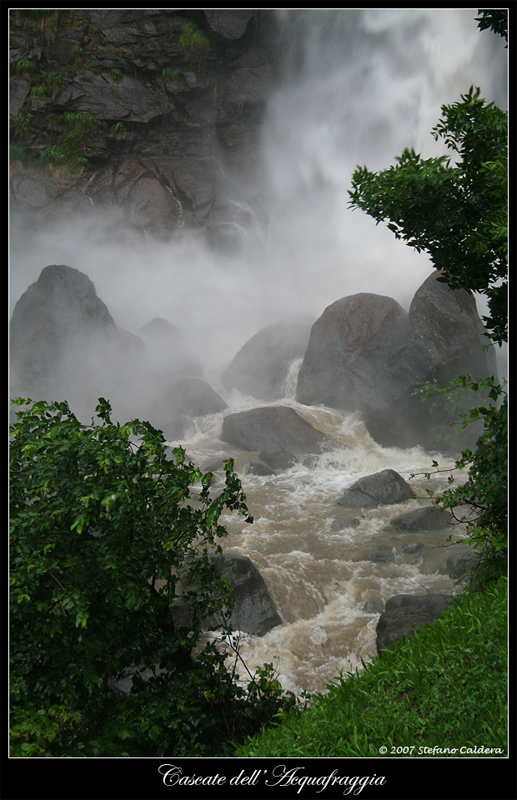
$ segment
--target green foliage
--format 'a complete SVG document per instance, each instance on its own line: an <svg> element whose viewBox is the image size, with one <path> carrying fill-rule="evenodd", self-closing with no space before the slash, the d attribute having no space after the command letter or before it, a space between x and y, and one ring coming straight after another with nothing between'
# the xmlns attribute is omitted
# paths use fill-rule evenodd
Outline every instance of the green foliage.
<svg viewBox="0 0 517 800"><path fill-rule="evenodd" d="M78 62L81 57L83 53L83 49L79 44L72 49L71 54L72 57L76 63Z"/></svg>
<svg viewBox="0 0 517 800"><path fill-rule="evenodd" d="M210 44L207 37L198 27L194 21L190 21L182 25L178 44L184 51L188 58L197 63L198 68L202 71L205 67L207 58L210 50Z"/></svg>
<svg viewBox="0 0 517 800"><path fill-rule="evenodd" d="M41 157L43 162L54 164L66 164L72 166L80 166L88 163L85 154L87 150L91 149L91 140L100 135L106 126L105 122L85 113L79 112L67 112L63 114L54 114L49 120L58 129L54 136L54 144L42 152Z"/></svg>
<svg viewBox="0 0 517 800"><path fill-rule="evenodd" d="M178 80L182 73L182 68L174 68L166 67L162 72L162 79L166 82L172 82Z"/></svg>
<svg viewBox="0 0 517 800"><path fill-rule="evenodd" d="M403 640L363 667L363 671L341 676L329 685L327 693L313 696L309 709L281 712L279 725L237 748L237 757L327 758L374 757L420 757L428 755L421 747L440 749L433 754L454 757L505 756L507 752L507 659L507 578L502 578L479 591L460 595L433 625L424 625L409 639ZM497 753L473 751L479 747L499 749Z"/></svg>
<svg viewBox="0 0 517 800"><path fill-rule="evenodd" d="M427 492L444 508L451 509L457 522L466 523L467 537L464 541L476 549L476 557L469 571L471 585L499 578L507 572L508 526L508 419L507 396L504 385L497 384L493 377L474 381L467 374L453 381L448 387L439 387L432 383L421 387L418 393L424 397L433 396L439 400L468 394L467 390L485 395L485 404L469 408L468 412L460 412L458 424L463 428L474 425L482 428L474 450L468 449L463 450L448 478L449 488L439 497L435 497L432 491ZM468 469L468 480L464 485L455 486L453 471ZM439 463L433 460L433 469L439 472ZM424 475L428 478L437 473L430 471Z"/></svg>
<svg viewBox="0 0 517 800"><path fill-rule="evenodd" d="M508 9L495 9L478 9L479 17L476 17L479 29L482 30L490 29L495 33L503 37L507 43L508 39Z"/></svg>
<svg viewBox="0 0 517 800"><path fill-rule="evenodd" d="M490 313L484 320L492 339L499 344L507 339L507 114L479 97L479 89L472 88L457 104L442 106L442 117L432 133L435 139L441 138L456 155L455 162L446 156L423 159L411 149L404 150L396 165L378 173L371 172L365 167L358 167L353 175L350 205L364 210L378 222L386 222L394 235L419 251L428 252L434 266L442 272L441 279L452 288L461 288L486 294Z"/></svg>
<svg viewBox="0 0 517 800"><path fill-rule="evenodd" d="M250 698L224 664L226 657L211 643L194 656L204 618L232 607L232 594L207 557L210 550L220 551L219 540L227 534L219 517L232 510L252 522L232 461L227 461L225 487L214 497L211 493L211 477L185 461L185 452L179 447L168 458L163 435L148 423L135 420L123 425L112 422L110 404L101 398L96 410L100 423L81 424L65 403L34 402L18 399L17 421L11 428L10 457L10 508L11 740L12 755L135 755L228 755L232 740L256 731L271 711L286 704L269 672L252 680ZM184 623L177 589L180 574L187 591L181 596L189 611L189 623ZM114 682L132 673L133 689L127 694L117 691Z"/></svg>
<svg viewBox="0 0 517 800"><path fill-rule="evenodd" d="M38 64L30 59L24 58L10 61L10 75L25 77L30 79L38 70Z"/></svg>
<svg viewBox="0 0 517 800"><path fill-rule="evenodd" d="M117 68L113 68L111 71L111 76L113 81L117 84L122 80L122 72L121 70Z"/></svg>
<svg viewBox="0 0 517 800"><path fill-rule="evenodd" d="M11 131L19 138L23 138L28 133L30 126L30 122L23 112L20 112L11 118L10 123Z"/></svg>

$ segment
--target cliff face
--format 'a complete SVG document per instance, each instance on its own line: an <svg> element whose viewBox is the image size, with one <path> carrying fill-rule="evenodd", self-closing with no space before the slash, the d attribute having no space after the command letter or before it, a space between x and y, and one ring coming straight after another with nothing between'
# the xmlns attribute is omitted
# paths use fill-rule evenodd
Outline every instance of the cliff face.
<svg viewBox="0 0 517 800"><path fill-rule="evenodd" d="M126 228L167 237L185 229L200 228L217 244L231 244L231 231L246 220L247 208L259 186L255 169L259 131L267 98L275 76L275 12L264 10L69 9L65 10L12 10L10 24L11 199L13 211L36 225L79 212L92 215L116 208ZM232 180L239 174L239 194Z"/></svg>

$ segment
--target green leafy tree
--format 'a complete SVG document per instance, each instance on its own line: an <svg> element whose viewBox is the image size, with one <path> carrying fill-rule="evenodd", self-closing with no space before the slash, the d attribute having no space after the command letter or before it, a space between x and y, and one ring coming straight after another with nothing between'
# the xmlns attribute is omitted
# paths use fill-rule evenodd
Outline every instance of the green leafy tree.
<svg viewBox="0 0 517 800"><path fill-rule="evenodd" d="M423 159L411 149L405 149L395 165L376 174L361 166L354 171L349 205L365 211L379 223L385 222L394 235L419 251L427 251L435 268L441 271L440 279L452 288L485 294L490 312L484 319L490 337L497 345L507 341L508 325L507 299L508 259L507 181L507 114L480 97L480 90L472 88L455 104L442 106L442 116L432 133L435 139L441 139L455 155ZM462 424L480 423L482 431L473 450L464 450L456 464L458 468L469 468L466 485L451 487L441 498L444 508L467 507L474 513L468 526L468 542L478 548L477 575L494 576L505 570L507 549L507 395L493 377L482 381L465 374L448 387L432 387L417 392L426 396L446 392L484 389L487 403L470 410Z"/></svg>
<svg viewBox="0 0 517 800"><path fill-rule="evenodd" d="M418 251L427 251L435 268L441 271L441 279L454 289L461 288L485 294L490 312L484 319L490 337L499 344L507 340L507 264L508 260L507 209L507 114L479 96L481 91L472 87L459 103L442 106L442 117L432 132L435 139L441 139L455 155L454 160L447 155L424 159L412 149L405 149L395 165L376 174L361 166L354 172L350 194L350 206L362 209L378 222L385 222L394 235Z"/></svg>
<svg viewBox="0 0 517 800"><path fill-rule="evenodd" d="M507 41L508 39L508 10L503 8L504 9L478 9L479 16L475 18L481 31L488 29L501 36Z"/></svg>
<svg viewBox="0 0 517 800"><path fill-rule="evenodd" d="M232 608L232 593L208 560L208 551L220 552L219 540L227 534L220 520L222 513L235 512L252 522L232 461L227 460L225 487L213 497L210 475L187 462L181 447L168 454L162 433L138 419L123 425L112 421L110 404L101 398L96 410L100 422L82 425L65 402L34 402L18 399L17 421L11 427L10 456L10 542L11 754L15 756L39 755L64 756L160 756L166 754L197 756L229 754L224 742L253 733L273 704L277 709L284 702L268 670L255 682L255 691L246 693L226 667L224 655L211 643L202 648L199 639L204 618ZM131 691L121 692L121 679L132 679Z"/></svg>

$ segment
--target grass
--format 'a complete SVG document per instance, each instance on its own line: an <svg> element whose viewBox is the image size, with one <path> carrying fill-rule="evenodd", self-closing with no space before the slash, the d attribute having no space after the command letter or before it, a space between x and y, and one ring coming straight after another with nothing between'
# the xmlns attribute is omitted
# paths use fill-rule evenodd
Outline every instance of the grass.
<svg viewBox="0 0 517 800"><path fill-rule="evenodd" d="M425 755L487 757L507 756L507 578L503 578L475 592L466 592L431 626L422 626L414 636L383 652L382 656L365 665L363 671L341 676L328 687L328 693L313 696L310 707L304 710L297 708L279 717L277 726L269 728L237 749L237 757L377 757L381 755L407 757ZM491 748L497 748L498 752L486 752Z"/></svg>

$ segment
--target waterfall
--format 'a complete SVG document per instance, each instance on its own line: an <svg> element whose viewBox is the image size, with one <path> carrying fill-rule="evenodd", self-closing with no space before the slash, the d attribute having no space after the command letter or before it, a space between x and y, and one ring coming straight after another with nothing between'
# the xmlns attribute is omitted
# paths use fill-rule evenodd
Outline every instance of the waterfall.
<svg viewBox="0 0 517 800"><path fill-rule="evenodd" d="M135 333L152 318L163 317L178 327L203 358L207 374L216 381L223 368L258 329L289 316L308 315L315 321L331 302L361 291L391 296L407 309L415 291L433 270L426 255L414 252L363 213L348 209L351 175L358 164L376 170L387 168L406 146L428 157L439 152L430 132L439 119L441 105L455 102L473 85L480 86L483 97L506 107L506 52L497 37L476 27L477 9L358 9L278 11L282 60L279 78L267 106L253 178L229 178L226 201L236 209L234 252L212 252L198 231L171 241L147 240L130 247L120 245L111 218L43 230L32 250L22 234L14 230L11 293L14 302L47 264L67 264L88 274L119 325ZM332 446L324 453L273 476L245 475L242 468L251 455L228 447L220 438L223 415L266 404L215 384L229 405L227 411L194 420L179 443L201 467L221 458L234 457L255 522L248 526L229 515L224 551L249 556L264 578L284 623L262 637L241 635L241 652L250 669L272 661L286 690L324 691L329 681L375 655L375 625L386 600L397 593L456 592L455 583L442 569L449 529L392 540L388 526L391 518L428 502L426 491L446 489L451 458L414 449L383 448L372 440L359 414L342 414L325 407L300 405L294 398L300 359L291 364L280 403L288 406L329 436ZM359 477L388 468L398 471L414 488L417 498L398 505L362 510L350 521L336 503L343 491ZM393 546L392 561L372 561L371 544L388 540ZM415 539L425 546L421 552L409 555L402 546ZM443 471L429 482L421 474L429 471L433 458ZM460 527L452 533L454 541L461 537Z"/></svg>

